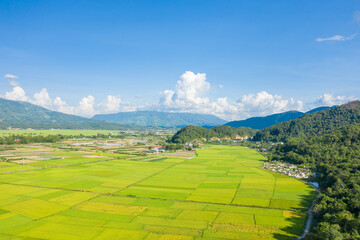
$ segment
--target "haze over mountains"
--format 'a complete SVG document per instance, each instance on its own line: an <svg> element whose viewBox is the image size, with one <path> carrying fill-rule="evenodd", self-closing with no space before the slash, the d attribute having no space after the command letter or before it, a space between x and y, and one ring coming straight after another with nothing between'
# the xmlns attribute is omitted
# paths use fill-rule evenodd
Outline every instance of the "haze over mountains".
<svg viewBox="0 0 360 240"><path fill-rule="evenodd" d="M231 126L236 128L241 127L249 127L255 129L263 129L278 123L290 120L295 119L308 113L313 113L330 107L325 107L317 108L305 113L296 111L292 111L261 117L255 117L244 120L228 122L213 115L207 114L183 113L148 111L123 112L112 114L99 114L90 119L78 116L52 111L42 107L27 102L7 100L0 98L0 128L5 129L10 126L14 128L30 128L45 129L52 128L75 129L117 129L143 127L178 128L190 125L205 126L209 128L216 126Z"/></svg>
<svg viewBox="0 0 360 240"><path fill-rule="evenodd" d="M226 121L217 117L213 115L207 114L181 113L149 111L136 111L132 112L123 112L112 114L102 114L96 115L91 119L96 120L114 122L141 126L154 127L183 127L189 125L196 125L203 126L201 125L215 126L222 125L226 123Z"/></svg>

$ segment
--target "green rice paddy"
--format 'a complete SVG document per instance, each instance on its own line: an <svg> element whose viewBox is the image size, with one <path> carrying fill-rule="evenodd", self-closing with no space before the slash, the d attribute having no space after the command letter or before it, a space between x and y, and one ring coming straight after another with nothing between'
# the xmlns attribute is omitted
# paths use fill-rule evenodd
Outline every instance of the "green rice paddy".
<svg viewBox="0 0 360 240"><path fill-rule="evenodd" d="M0 239L143 239L148 240L157 239L294 239L302 233L306 218L304 212L316 194L309 186L295 179L264 170L259 166L266 159L254 150L242 147L224 146L209 146L197 151L198 156L191 159L183 159L172 157L165 157L155 161L134 161L131 156L111 159L107 161L89 163L80 161L75 165L60 165L61 159L56 160L59 167L14 172L0 175ZM76 160L85 156L79 154L63 154ZM22 168L31 167L25 164ZM55 156L63 156L59 153Z"/></svg>
<svg viewBox="0 0 360 240"><path fill-rule="evenodd" d="M57 129L53 130L35 130L31 129L33 130L0 130L0 136L5 136L14 134L17 135L27 134L40 135L59 135L57 134L66 135L80 135L80 134L84 136L93 136L98 134L107 134L113 131L107 130L61 130Z"/></svg>

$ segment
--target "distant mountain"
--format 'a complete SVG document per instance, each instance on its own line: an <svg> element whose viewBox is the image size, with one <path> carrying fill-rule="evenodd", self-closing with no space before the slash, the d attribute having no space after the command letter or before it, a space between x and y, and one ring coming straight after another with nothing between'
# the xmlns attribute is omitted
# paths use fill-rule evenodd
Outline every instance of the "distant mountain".
<svg viewBox="0 0 360 240"><path fill-rule="evenodd" d="M114 122L141 126L154 127L183 127L189 125L207 125L212 126L223 125L226 121L217 117L213 115L205 114L183 113L160 112L154 111L137 111L133 112L123 112L112 114L104 114L96 115L91 119L110 122Z"/></svg>
<svg viewBox="0 0 360 240"><path fill-rule="evenodd" d="M258 129L262 130L263 129L271 126L278 123L287 121L292 120L309 113L315 113L315 112L324 110L329 108L331 107L318 107L320 108L313 109L307 112L292 111L282 112L284 113L275 114L263 117L255 117L249 118L245 120L236 121L232 121L225 124L225 126L240 127L249 127L254 129Z"/></svg>
<svg viewBox="0 0 360 240"><path fill-rule="evenodd" d="M274 125L264 129L256 133L253 140L276 141L284 141L290 138L298 137L303 138L311 137L325 132L332 131L340 127L347 126L351 124L360 123L360 101L349 102L349 103L338 106L313 113L306 114L296 119L280 123Z"/></svg>
<svg viewBox="0 0 360 240"><path fill-rule="evenodd" d="M128 126L118 124L95 121L85 118L73 115L52 111L47 109L27 102L6 100L7 99L0 98L0 129L5 129L9 127L18 128L50 129L50 128L73 129L107 129L107 130L128 128Z"/></svg>
<svg viewBox="0 0 360 240"><path fill-rule="evenodd" d="M333 107L322 106L324 107L319 107L311 110L305 113L305 114L309 114L310 112L310 114L324 110L331 108Z"/></svg>
<svg viewBox="0 0 360 240"><path fill-rule="evenodd" d="M175 133L171 139L171 142L176 143L182 143L191 142L195 140L199 140L201 141L204 139L208 140L214 137L219 138L236 138L237 135L243 137L247 136L250 137L254 136L257 131L253 129L245 127L234 128L229 126L220 126L209 129L197 126L190 125L181 129L176 133Z"/></svg>

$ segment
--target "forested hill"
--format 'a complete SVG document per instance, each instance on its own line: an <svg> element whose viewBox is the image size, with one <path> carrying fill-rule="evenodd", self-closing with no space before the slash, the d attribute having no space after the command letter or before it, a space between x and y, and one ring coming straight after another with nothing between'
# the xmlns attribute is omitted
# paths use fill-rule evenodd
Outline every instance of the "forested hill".
<svg viewBox="0 0 360 240"><path fill-rule="evenodd" d="M181 129L171 138L171 142L176 143L183 143L190 142L195 140L210 139L215 137L218 138L236 138L236 136L246 137L244 136L253 137L257 130L245 127L235 128L228 126L220 126L209 129L197 126L190 125Z"/></svg>
<svg viewBox="0 0 360 240"><path fill-rule="evenodd" d="M332 132L305 139L290 139L283 145L278 145L270 150L269 155L269 160L279 160L288 161L298 164L304 164L313 168L316 173L316 181L319 182L322 192L319 201L315 204L314 209L315 216L318 223L313 233L310 233L309 239L360 239L360 152L360 124L354 124L341 128ZM352 109L357 103L352 103L346 105L339 109L347 108Z"/></svg>
<svg viewBox="0 0 360 240"><path fill-rule="evenodd" d="M48 129L52 128L73 129L105 129L109 130L114 129L121 129L128 128L128 126L119 124L109 123L99 121L95 121L85 118L73 115L52 111L42 107L26 102L6 100L7 99L0 98L0 129L6 129L7 127L20 128Z"/></svg>
<svg viewBox="0 0 360 240"><path fill-rule="evenodd" d="M309 113L313 113L327 109L331 108L329 107L320 107L311 110L307 112L291 111L275 114L263 117L254 117L243 120L236 121L232 121L225 124L226 126L239 127L249 127L255 129L260 129L260 130L271 126L278 123L287 121L292 120Z"/></svg>
<svg viewBox="0 0 360 240"><path fill-rule="evenodd" d="M297 111L289 111L283 113L268 115L270 116L260 117L254 117L243 120L236 121L232 121L225 124L226 126L239 127L244 127L244 126L253 128L254 129L263 129L270 126L280 122L282 122L294 119L304 115L304 113Z"/></svg>
<svg viewBox="0 0 360 240"><path fill-rule="evenodd" d="M360 123L360 101L357 100L343 105L313 113L304 115L296 119L276 124L270 127L264 129L256 133L253 140L261 141L259 140L268 141L283 141L289 138L296 137L310 137L315 135L321 133L325 132L329 130L334 130L337 128L355 123Z"/></svg>
<svg viewBox="0 0 360 240"><path fill-rule="evenodd" d="M96 115L91 119L96 120L114 122L141 126L154 127L183 127L189 125L203 125L214 126L223 125L226 121L217 117L213 115L207 114L181 113L164 112L150 111L136 111L132 112L123 112L112 114L104 114Z"/></svg>

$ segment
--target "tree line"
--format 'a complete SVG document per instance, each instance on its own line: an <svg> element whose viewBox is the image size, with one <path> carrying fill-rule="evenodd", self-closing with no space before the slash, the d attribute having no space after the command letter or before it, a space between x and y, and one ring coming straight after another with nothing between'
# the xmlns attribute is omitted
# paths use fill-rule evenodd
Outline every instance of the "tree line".
<svg viewBox="0 0 360 240"><path fill-rule="evenodd" d="M360 124L354 124L335 130L329 131L313 137L307 138L296 138L290 139L283 144L275 146L270 150L268 155L269 161L276 160L280 160L298 164L303 164L311 167L316 173L315 179L319 184L322 192L318 200L314 206L314 215L316 219L316 226L312 232L308 235L307 239L360 239L360 133Z"/></svg>
<svg viewBox="0 0 360 240"><path fill-rule="evenodd" d="M228 126L221 126L215 127L208 129L197 126L191 125L181 129L176 133L172 137L169 141L173 143L184 143L191 142L195 140L201 141L205 141L214 138L236 138L234 137L239 136L246 137L244 136L252 137L258 131L247 127L243 127L235 128Z"/></svg>

